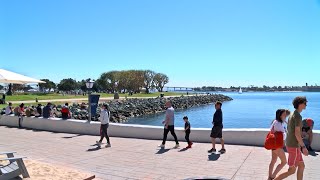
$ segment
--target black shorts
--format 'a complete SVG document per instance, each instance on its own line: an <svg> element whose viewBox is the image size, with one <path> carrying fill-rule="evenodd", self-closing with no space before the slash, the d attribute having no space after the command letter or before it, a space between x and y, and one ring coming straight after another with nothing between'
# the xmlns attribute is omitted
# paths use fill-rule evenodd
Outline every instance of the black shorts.
<svg viewBox="0 0 320 180"><path fill-rule="evenodd" d="M212 129L210 136L212 138L222 138L222 130L223 128L222 127L214 126Z"/></svg>

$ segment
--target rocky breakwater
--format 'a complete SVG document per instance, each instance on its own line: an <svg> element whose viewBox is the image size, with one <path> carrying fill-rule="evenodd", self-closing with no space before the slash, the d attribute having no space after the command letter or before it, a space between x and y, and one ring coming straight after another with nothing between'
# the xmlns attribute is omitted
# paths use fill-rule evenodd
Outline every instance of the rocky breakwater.
<svg viewBox="0 0 320 180"><path fill-rule="evenodd" d="M190 108L201 105L210 104L219 101L223 102L233 100L230 97L219 94L212 95L190 96L186 96L167 98L160 98L138 99L129 99L121 101L113 101L109 102L111 114L111 122L123 122L132 117L142 116L143 115L160 113L165 111L165 102L169 100L171 101L175 109L183 109ZM100 112L100 109L97 111Z"/></svg>
<svg viewBox="0 0 320 180"><path fill-rule="evenodd" d="M190 108L201 105L210 104L219 101L223 102L233 100L230 97L218 94L212 95L186 96L165 98L157 97L159 98L139 99L113 100L108 102L110 109L111 119L110 117L111 122L125 122L130 118L144 115L160 113L166 111L165 104L169 99L172 103L175 109L183 109ZM72 119L87 120L88 118L88 105L84 103L80 104L75 103L69 106L72 115ZM53 111L54 117L61 118L61 111L62 105L53 105ZM101 109L102 104L99 104L99 106L97 109L97 115L91 118L94 121L98 121L99 116ZM1 112L1 114L4 114L5 110L4 108Z"/></svg>

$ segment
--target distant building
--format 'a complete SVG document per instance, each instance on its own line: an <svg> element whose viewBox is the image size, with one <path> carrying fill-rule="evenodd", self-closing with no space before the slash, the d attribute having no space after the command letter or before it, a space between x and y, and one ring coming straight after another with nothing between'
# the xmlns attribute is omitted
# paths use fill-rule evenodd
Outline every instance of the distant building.
<svg viewBox="0 0 320 180"><path fill-rule="evenodd" d="M320 86L315 85L317 86L308 86L308 83L306 83L306 86L302 86L302 90L308 92L320 92Z"/></svg>

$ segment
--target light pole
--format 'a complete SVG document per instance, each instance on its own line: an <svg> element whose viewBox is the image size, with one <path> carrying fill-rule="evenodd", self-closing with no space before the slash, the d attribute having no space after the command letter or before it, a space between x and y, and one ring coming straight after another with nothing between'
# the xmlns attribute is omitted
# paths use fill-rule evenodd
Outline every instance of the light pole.
<svg viewBox="0 0 320 180"><path fill-rule="evenodd" d="M94 81L91 81L90 79L86 82L86 86L88 90L88 101L89 107L88 112L89 120L88 121L90 122L92 117L91 116L91 105L90 98L91 90L94 84Z"/></svg>

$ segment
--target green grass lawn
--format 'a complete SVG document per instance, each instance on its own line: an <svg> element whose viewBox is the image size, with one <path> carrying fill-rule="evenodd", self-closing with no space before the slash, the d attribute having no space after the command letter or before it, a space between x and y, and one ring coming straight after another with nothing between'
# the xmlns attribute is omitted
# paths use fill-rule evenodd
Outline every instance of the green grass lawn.
<svg viewBox="0 0 320 180"><path fill-rule="evenodd" d="M35 98L38 98L38 100L42 100L59 99L71 99L67 101L69 104L73 103L72 99L88 98L86 97L88 96L79 96L81 95L76 96L68 95L64 96L59 94L50 94L42 95L30 94L26 95L22 94L20 95L6 96L6 101L8 102L13 101L20 101L35 100ZM156 97L160 96L161 93L157 92L157 93L144 94L144 93L137 94L133 94L133 96L129 96L128 94L120 94L121 97L126 97L124 96L131 97L138 97L136 98L145 97ZM167 92L163 92L164 95L167 96L175 96L186 95L186 93ZM101 97L113 97L113 94L100 93ZM39 103L33 102L35 103L27 103L24 105L28 106L35 105L35 106ZM63 104L67 102L65 101L63 102L52 102L55 104ZM0 109L1 109L7 106L6 104L0 104ZM19 105L19 103L13 103L13 106L15 106ZM78 103L81 102L88 102L86 101L77 101ZM42 102L41 104L45 105L43 104L46 104Z"/></svg>
<svg viewBox="0 0 320 180"><path fill-rule="evenodd" d="M50 93L52 94L19 94L21 95L17 94L12 96L6 96L6 100L7 102L14 101L23 101L34 100L37 98L39 99L37 100L42 100L61 99L72 99L87 98L87 96L77 95L78 96L72 95L66 95L64 96L60 94L56 94ZM133 96L129 96L128 94L120 94L121 97L126 97L124 96L131 97L138 97L136 98L143 97L156 97L160 95L162 93L156 92L158 93L143 94L145 93L133 94ZM187 93L164 92L163 92L165 96L177 96L182 95ZM100 93L101 97L113 97L113 94Z"/></svg>

